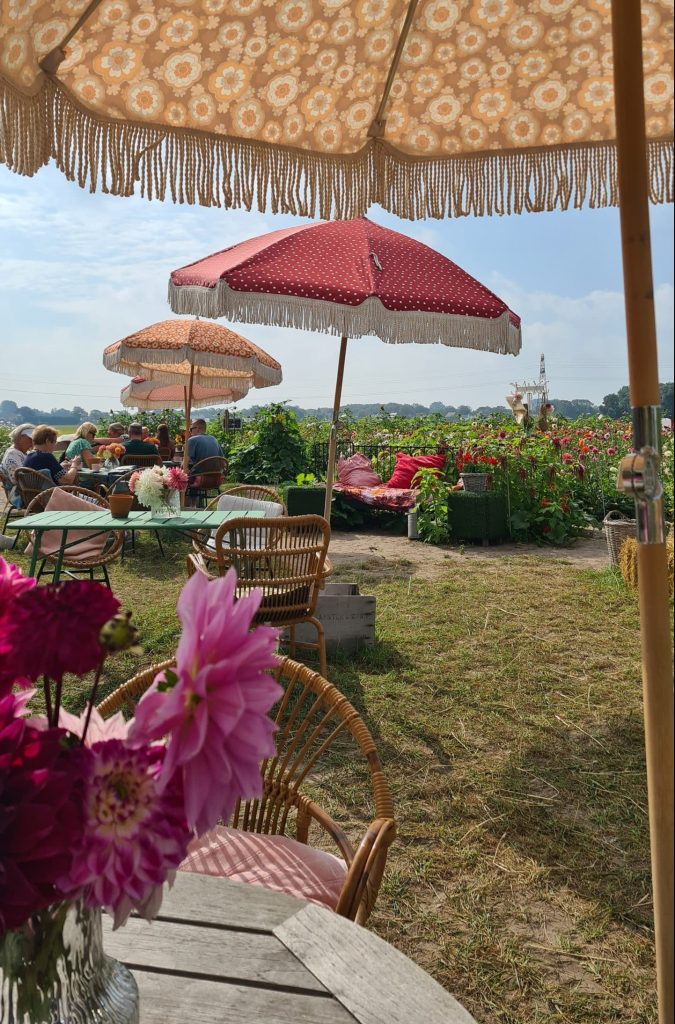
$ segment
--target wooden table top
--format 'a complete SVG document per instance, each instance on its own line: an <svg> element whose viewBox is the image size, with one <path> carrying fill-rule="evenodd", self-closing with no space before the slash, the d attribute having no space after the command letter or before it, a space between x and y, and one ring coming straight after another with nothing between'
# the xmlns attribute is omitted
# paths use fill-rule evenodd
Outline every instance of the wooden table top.
<svg viewBox="0 0 675 1024"><path fill-rule="evenodd" d="M166 892L160 914L152 924L132 917L123 929L113 932L111 920L104 915L104 946L107 953L130 966L138 983L140 995L140 1024L357 1024L476 1024L459 1003L418 966L374 934L325 909L261 888L203 875L179 872L173 889Z"/></svg>
<svg viewBox="0 0 675 1024"><path fill-rule="evenodd" d="M148 529L155 530L216 529L226 520L238 518L264 518L264 511L226 511L190 509L183 509L179 514L167 519L154 517L150 511L133 511L125 518L115 518L108 509L92 507L92 511L56 511L39 513L21 518L7 524L8 529L20 530L24 529L42 531L50 530L91 529L102 532L110 530L137 530Z"/></svg>

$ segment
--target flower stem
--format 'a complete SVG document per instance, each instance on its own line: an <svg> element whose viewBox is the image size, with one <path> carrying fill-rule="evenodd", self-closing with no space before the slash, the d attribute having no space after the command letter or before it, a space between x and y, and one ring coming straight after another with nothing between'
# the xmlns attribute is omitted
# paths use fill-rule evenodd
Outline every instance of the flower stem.
<svg viewBox="0 0 675 1024"><path fill-rule="evenodd" d="M81 739L81 745L84 746L86 736L88 729L94 703L102 671L107 655L105 652L98 666L89 699L84 726Z"/></svg>
<svg viewBox="0 0 675 1024"><path fill-rule="evenodd" d="M58 726L59 715L61 703L63 681L61 676L56 683L55 697L53 726Z"/></svg>
<svg viewBox="0 0 675 1024"><path fill-rule="evenodd" d="M52 711L50 687L50 681L46 675L43 678L43 688L47 720L51 728L54 724L52 718Z"/></svg>

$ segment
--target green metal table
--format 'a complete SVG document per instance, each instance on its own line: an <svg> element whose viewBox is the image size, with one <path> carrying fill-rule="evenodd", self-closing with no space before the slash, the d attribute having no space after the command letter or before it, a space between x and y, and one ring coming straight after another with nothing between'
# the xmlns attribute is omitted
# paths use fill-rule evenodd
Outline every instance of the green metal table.
<svg viewBox="0 0 675 1024"><path fill-rule="evenodd" d="M92 537L115 530L128 531L150 530L160 532L183 532L197 530L215 530L223 523L231 519L244 518L264 518L264 511L211 511L186 508L172 518L154 517L150 511L133 511L125 518L115 518L107 508L90 511L64 511L44 512L19 519L7 524L7 529L34 531L38 535L47 531L62 531L61 544L55 560L53 582L59 582L64 555L69 547ZM40 545L37 541L33 546L29 575L35 577ZM91 530L86 539L80 536L69 544L66 539L69 530Z"/></svg>

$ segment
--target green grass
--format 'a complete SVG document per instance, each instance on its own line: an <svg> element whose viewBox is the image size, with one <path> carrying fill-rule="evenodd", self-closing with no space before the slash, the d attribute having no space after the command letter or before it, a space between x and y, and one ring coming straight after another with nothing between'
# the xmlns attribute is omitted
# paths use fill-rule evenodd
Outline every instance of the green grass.
<svg viewBox="0 0 675 1024"><path fill-rule="evenodd" d="M547 1024L551 1022L648 1024L656 1019L637 607L614 573L583 571L557 560L524 559L474 560L448 567L448 577L433 583L410 577L408 562L393 563L390 574L375 581L366 566L347 575L377 597L378 643L358 656L333 660L328 674L359 710L376 740L394 795L399 828L371 926L432 974L483 1024ZM141 666L173 654L177 640L176 599L184 580L184 545L174 540L163 562L151 538L142 538L136 554L113 568L113 587L125 606L132 608L146 654L140 660L127 654L109 663L101 697ZM313 784L339 821L368 820L365 778L338 749ZM70 707L82 706L85 690L80 682L67 693Z"/></svg>

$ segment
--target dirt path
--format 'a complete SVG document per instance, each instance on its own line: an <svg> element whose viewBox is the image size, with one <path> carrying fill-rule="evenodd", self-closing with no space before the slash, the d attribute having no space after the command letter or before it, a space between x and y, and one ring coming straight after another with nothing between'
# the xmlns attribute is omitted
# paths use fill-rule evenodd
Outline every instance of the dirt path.
<svg viewBox="0 0 675 1024"><path fill-rule="evenodd" d="M581 569L604 569L609 563L605 536L598 530L592 536L580 538L572 547L560 548L511 543L491 546L469 545L462 547L435 546L418 541L409 541L405 536L394 536L385 532L336 532L332 535L329 554L337 575L342 576L350 570L364 570L376 576L398 575L402 572L428 579L435 579L446 574L451 563L472 559L498 559L507 557L557 560Z"/></svg>

